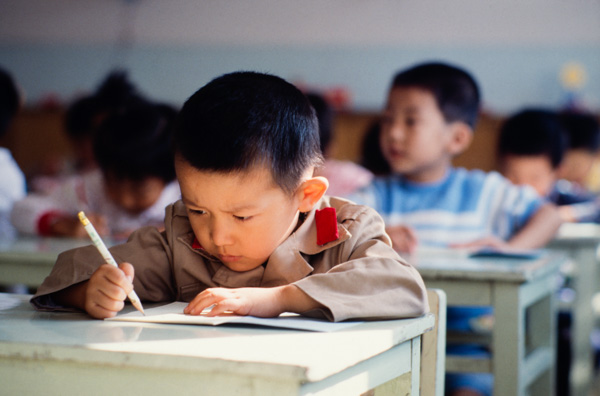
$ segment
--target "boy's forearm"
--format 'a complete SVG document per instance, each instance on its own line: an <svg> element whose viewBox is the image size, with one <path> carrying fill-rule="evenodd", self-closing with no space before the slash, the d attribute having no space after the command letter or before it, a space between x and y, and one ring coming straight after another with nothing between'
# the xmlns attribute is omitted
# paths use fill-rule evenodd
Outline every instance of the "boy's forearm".
<svg viewBox="0 0 600 396"><path fill-rule="evenodd" d="M508 245L515 248L523 248L525 249L542 247L552 240L561 224L559 212L556 206L552 204L545 204L534 214L523 228L508 241Z"/></svg>
<svg viewBox="0 0 600 396"><path fill-rule="evenodd" d="M55 293L54 299L56 303L62 306L78 308L78 309L85 310L85 304L86 292L88 281L85 281L74 285Z"/></svg>
<svg viewBox="0 0 600 396"><path fill-rule="evenodd" d="M300 313L319 308L323 308L323 305L313 299L299 288L292 284L281 287L281 295L284 311L291 312Z"/></svg>

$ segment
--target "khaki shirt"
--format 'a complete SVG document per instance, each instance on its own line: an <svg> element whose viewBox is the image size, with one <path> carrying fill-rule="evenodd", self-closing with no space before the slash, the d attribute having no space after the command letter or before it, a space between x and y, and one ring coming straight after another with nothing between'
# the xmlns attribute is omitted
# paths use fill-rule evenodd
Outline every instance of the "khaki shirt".
<svg viewBox="0 0 600 396"><path fill-rule="evenodd" d="M127 242L110 249L117 262L129 262L135 267L134 288L141 300L147 302L190 301L199 293L207 288L270 287L293 284L326 308L302 313L307 316L324 317L330 320L402 318L420 316L428 310L424 283L419 273L393 250L382 220L373 209L334 197L324 197L306 217L303 223L272 253L266 264L245 272L234 272L202 249L195 248L195 239L184 204L180 201L166 207L165 231L160 232L154 227L141 228L132 234ZM104 261L94 246L88 246L67 251L60 254L54 267L31 301L38 310L65 310L53 303L52 294L80 282L86 281ZM339 238L321 246L317 244L317 229L315 221L315 210L333 206L336 210Z"/></svg>

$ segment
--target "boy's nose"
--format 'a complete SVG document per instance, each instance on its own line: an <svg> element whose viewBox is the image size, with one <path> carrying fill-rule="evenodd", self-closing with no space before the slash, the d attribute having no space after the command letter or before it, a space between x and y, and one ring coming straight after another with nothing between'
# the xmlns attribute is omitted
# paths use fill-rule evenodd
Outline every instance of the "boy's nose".
<svg viewBox="0 0 600 396"><path fill-rule="evenodd" d="M392 139L396 140L400 140L404 138L405 134L404 131L405 133L404 127L399 123L394 123L390 128L389 135Z"/></svg>
<svg viewBox="0 0 600 396"><path fill-rule="evenodd" d="M232 238L231 233L225 225L221 224L213 224L211 228L211 238L215 246L226 246L232 244Z"/></svg>

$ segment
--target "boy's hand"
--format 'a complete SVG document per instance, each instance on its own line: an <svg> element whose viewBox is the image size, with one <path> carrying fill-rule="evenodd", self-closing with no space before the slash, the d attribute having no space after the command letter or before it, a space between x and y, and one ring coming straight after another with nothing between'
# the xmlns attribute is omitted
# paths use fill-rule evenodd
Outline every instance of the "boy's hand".
<svg viewBox="0 0 600 396"><path fill-rule="evenodd" d="M184 310L184 314L200 315L204 309L214 305L211 311L206 316L217 316L228 310L238 315L250 315L260 317L275 317L284 312L292 312L301 313L322 306L294 285L290 285L268 288L239 288L235 289L219 288L213 288L207 289L197 295Z"/></svg>
<svg viewBox="0 0 600 396"><path fill-rule="evenodd" d="M113 266L108 264L104 264L97 269L86 284L84 309L91 317L102 319L115 316L124 306L124 301L133 288L132 282L134 274L134 270L132 265L128 263L122 263L118 269Z"/></svg>
<svg viewBox="0 0 600 396"><path fill-rule="evenodd" d="M418 243L417 237L414 231L410 227L399 225L401 226L397 226L387 227L386 230L392 241L392 245L395 250L400 252L407 253L414 253Z"/></svg>
<svg viewBox="0 0 600 396"><path fill-rule="evenodd" d="M207 289L197 295L184 310L184 313L194 315L200 315L205 308L215 305L211 311L207 313L207 316L218 316L226 311L230 311L238 315L250 315L260 317L275 317L285 311L280 296L280 287L275 288L239 288L235 289L219 288L213 288Z"/></svg>

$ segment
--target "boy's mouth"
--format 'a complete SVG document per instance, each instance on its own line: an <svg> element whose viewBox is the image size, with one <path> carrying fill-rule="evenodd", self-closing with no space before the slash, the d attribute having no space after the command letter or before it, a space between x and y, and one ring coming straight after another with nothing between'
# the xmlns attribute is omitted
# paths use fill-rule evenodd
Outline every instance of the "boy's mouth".
<svg viewBox="0 0 600 396"><path fill-rule="evenodd" d="M238 261L243 257L241 256L225 255L219 254L219 259L223 262L230 263Z"/></svg>

